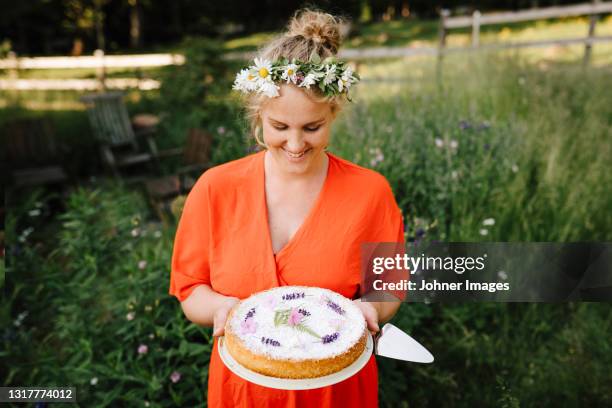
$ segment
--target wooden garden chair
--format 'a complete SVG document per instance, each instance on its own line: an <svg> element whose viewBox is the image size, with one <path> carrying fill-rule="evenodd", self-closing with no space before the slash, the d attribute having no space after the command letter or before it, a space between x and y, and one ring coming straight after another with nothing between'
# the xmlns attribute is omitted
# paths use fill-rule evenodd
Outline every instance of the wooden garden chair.
<svg viewBox="0 0 612 408"><path fill-rule="evenodd" d="M173 175L145 181L145 188L151 204L160 219L166 221L173 217L172 204L177 197L190 191L197 179L206 169L210 167L210 155L213 137L210 133L201 129L191 128L188 133L186 142L184 147L165 150L159 152L159 158L182 155L182 162L180 166Z"/></svg>
<svg viewBox="0 0 612 408"><path fill-rule="evenodd" d="M142 127L135 131L130 120L124 100L122 92L106 92L87 95L81 97L81 101L86 104L90 123L97 141L103 162L115 177L122 178L122 169L139 164L147 164L152 171L159 174L158 151L153 135L156 127ZM146 149L141 148L141 138L145 138Z"/></svg>

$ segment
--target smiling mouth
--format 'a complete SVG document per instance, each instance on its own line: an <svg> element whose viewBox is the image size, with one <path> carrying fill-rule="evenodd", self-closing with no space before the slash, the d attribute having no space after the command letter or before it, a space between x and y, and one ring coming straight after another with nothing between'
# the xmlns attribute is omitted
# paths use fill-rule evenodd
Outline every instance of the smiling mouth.
<svg viewBox="0 0 612 408"><path fill-rule="evenodd" d="M283 149L287 154L289 157L294 158L300 158L302 157L312 149L307 149L299 153L294 153L289 151L285 149Z"/></svg>

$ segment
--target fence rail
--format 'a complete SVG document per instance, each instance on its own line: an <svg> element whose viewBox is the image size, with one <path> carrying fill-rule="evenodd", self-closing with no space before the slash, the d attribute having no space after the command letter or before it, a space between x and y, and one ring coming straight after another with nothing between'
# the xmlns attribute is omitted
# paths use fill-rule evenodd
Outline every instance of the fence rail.
<svg viewBox="0 0 612 408"><path fill-rule="evenodd" d="M612 2L596 2L509 12L503 12L482 14L477 10L470 16L461 16L451 17L448 10L441 10L439 29L439 37L437 46L423 47L376 47L360 49L340 49L338 57L353 60L404 57L423 55L435 55L440 63L444 54L449 53L515 48L542 47L561 45L585 44L584 62L589 63L593 44L612 41L612 36L595 36L595 27L600 14L612 13ZM92 56L70 57L49 57L19 58L13 53L9 53L9 58L0 60L0 69L9 70L8 78L0 80L0 89L21 90L90 90L112 88L137 88L143 90L157 89L161 84L156 80L144 78L106 78L106 69L111 68L143 68L185 64L185 56L177 54L105 55L103 51L97 49ZM484 45L480 45L480 27L484 25L576 16L586 15L590 16L588 31L585 37L518 42L493 43ZM19 71L31 69L76 69L74 68L96 69L96 79L19 79ZM472 27L471 47L447 47L445 41L450 29ZM224 58L231 60L250 60L255 56L255 52L236 52L224 54Z"/></svg>
<svg viewBox="0 0 612 408"><path fill-rule="evenodd" d="M517 44L507 43L497 44L492 47L498 48L541 46L541 44L560 45L581 42L585 45L584 61L586 65L590 60L593 42L610 41L610 37L595 37L595 28L599 15L612 12L612 2L601 2L594 0L593 2L563 6L558 6L512 12L503 12L482 14L477 9L469 16L450 17L450 11L444 8L440 14L438 53L440 60L446 49L446 37L449 30L457 28L472 27L471 39L473 48L480 48L480 26L487 25L518 22L552 18L571 17L589 15L589 25L586 37L579 39L571 39L525 42ZM487 46L489 50L492 46Z"/></svg>

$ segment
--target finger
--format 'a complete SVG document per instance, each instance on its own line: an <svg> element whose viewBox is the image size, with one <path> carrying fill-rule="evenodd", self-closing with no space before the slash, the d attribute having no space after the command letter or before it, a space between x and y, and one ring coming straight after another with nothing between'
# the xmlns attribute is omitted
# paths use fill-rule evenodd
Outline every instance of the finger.
<svg viewBox="0 0 612 408"><path fill-rule="evenodd" d="M216 315L214 316L213 329L213 336L219 336L223 335L224 331L224 327L225 319L220 318L220 317Z"/></svg>

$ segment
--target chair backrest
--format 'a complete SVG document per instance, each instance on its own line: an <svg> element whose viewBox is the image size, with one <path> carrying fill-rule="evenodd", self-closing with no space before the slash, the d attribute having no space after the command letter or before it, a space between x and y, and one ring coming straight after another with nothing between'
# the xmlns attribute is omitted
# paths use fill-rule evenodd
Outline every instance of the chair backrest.
<svg viewBox="0 0 612 408"><path fill-rule="evenodd" d="M84 102L87 107L90 122L97 140L110 145L119 145L129 143L134 143L135 135L131 125L127 109L123 100L123 92L107 92L103 93L92 94L81 97L81 101Z"/></svg>
<svg viewBox="0 0 612 408"><path fill-rule="evenodd" d="M189 165L202 164L207 164L210 159L210 154L213 136L207 131L197 128L191 128L189 131L184 150L184 162Z"/></svg>
<svg viewBox="0 0 612 408"><path fill-rule="evenodd" d="M55 138L55 134L53 126L51 122L48 118L25 118L11 121L4 126L2 132L2 161L7 165L14 169L41 166L60 162L62 153L61 149Z"/></svg>

